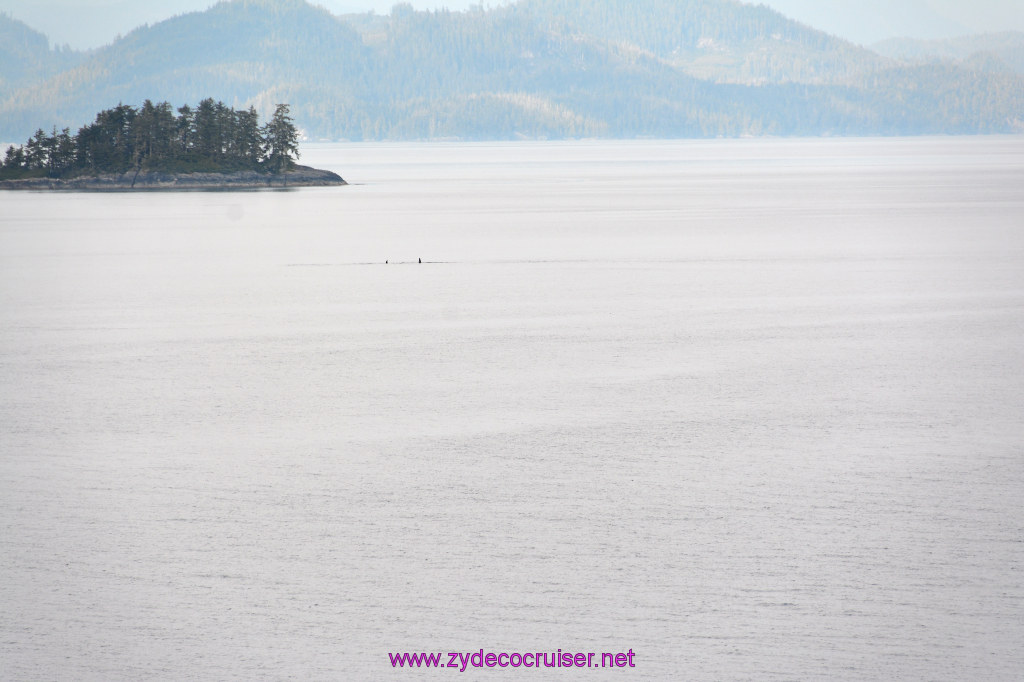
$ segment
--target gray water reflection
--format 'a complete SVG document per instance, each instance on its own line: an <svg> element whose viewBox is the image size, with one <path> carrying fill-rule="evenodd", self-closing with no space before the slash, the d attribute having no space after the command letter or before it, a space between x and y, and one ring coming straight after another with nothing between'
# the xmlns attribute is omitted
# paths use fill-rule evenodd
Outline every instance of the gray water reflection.
<svg viewBox="0 0 1024 682"><path fill-rule="evenodd" d="M339 171L353 186L279 193L7 194L0 219L0 603L0 669L13 679L261 678L394 679L388 651L636 651L635 670L486 670L487 677L627 679L1012 679L1024 669L1022 612L1024 385L1024 143L1015 138L954 139L312 146L302 162Z"/></svg>

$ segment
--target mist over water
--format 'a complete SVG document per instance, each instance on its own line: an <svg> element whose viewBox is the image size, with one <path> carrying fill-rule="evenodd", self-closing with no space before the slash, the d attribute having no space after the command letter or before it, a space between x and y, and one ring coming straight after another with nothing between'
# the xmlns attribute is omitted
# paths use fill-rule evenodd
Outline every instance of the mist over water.
<svg viewBox="0 0 1024 682"><path fill-rule="evenodd" d="M1022 670L1024 382L1024 140L984 138L328 145L305 147L302 163L338 171L349 187L239 193L5 193L0 199L0 561L0 670L13 679L396 679L387 652L636 651L634 669L572 671L487 669L487 677L623 679L1011 679Z"/></svg>

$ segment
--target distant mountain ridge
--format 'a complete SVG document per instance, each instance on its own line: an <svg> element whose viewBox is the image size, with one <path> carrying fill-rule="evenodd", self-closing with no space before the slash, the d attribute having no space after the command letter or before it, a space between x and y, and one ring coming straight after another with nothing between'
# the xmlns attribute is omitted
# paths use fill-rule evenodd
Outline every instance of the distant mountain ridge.
<svg viewBox="0 0 1024 682"><path fill-rule="evenodd" d="M882 41L872 46L878 53L897 60L923 63L944 61L964 64L983 70L1005 70L1024 75L1024 33L1011 31L999 33L940 40L918 40L906 38L898 38Z"/></svg>
<svg viewBox="0 0 1024 682"><path fill-rule="evenodd" d="M794 21L763 5L754 6L730 0L602 0L598 2L583 0L523 0L519 6L540 19L548 29L564 32L578 32L612 42L633 45L648 51L694 76L722 82L753 84L788 82L825 83L883 66L887 60L868 50Z"/></svg>
<svg viewBox="0 0 1024 682"><path fill-rule="evenodd" d="M192 101L213 96L237 108L255 106L265 117L276 102L290 102L297 123L309 137L319 139L496 139L580 137L692 137L758 135L827 135L1024 132L1024 78L1008 69L981 69L969 63L925 62L884 56L794 22L769 9L727 0L524 0L501 8L422 12L400 3L386 16L371 14L336 16L303 0L226 0L203 12L190 13L139 28L98 51L61 54L45 48L45 37L29 34L0 74L0 139L21 140L40 127L83 126L92 112L123 102L136 105L144 100ZM23 31L13 19L0 19L0 33Z"/></svg>
<svg viewBox="0 0 1024 682"><path fill-rule="evenodd" d="M7 14L0 13L0 93L5 93L19 86L49 78L61 70L70 67L84 58L84 54L71 50L51 49L46 36Z"/></svg>

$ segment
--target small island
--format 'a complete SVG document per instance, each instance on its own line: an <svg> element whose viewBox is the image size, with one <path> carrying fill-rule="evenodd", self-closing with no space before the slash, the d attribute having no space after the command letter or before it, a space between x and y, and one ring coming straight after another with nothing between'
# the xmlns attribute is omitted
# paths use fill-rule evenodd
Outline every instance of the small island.
<svg viewBox="0 0 1024 682"><path fill-rule="evenodd" d="M0 168L0 189L116 190L197 189L239 190L265 188L346 185L344 179L332 172L298 165L298 133L286 104L278 104L270 121L261 127L255 107L238 111L208 97L195 107L181 106L175 116L170 103L146 101L138 108L122 104L97 114L96 119L73 136L68 128L47 134L40 128L24 145L8 147Z"/></svg>

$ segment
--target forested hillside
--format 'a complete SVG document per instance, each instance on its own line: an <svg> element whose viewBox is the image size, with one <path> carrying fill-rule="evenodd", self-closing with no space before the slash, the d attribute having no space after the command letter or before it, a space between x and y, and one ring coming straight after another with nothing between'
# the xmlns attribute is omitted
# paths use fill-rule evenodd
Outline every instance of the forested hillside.
<svg viewBox="0 0 1024 682"><path fill-rule="evenodd" d="M73 65L84 58L83 54L66 48L60 49L51 49L47 37L7 14L0 13L0 103L16 87L41 81Z"/></svg>
<svg viewBox="0 0 1024 682"><path fill-rule="evenodd" d="M265 117L276 102L295 101L289 96L316 83L322 91L316 94L322 100L345 97L345 82L327 83L329 76L358 70L364 50L356 32L326 12L299 0L238 0L218 4L206 12L185 14L151 26L139 28L109 46L96 51L82 63L43 82L16 92L4 105L3 116L16 134L4 129L5 139L18 139L41 125L81 125L96 112L118 103L139 104L144 100L196 101L212 94L235 107L255 106ZM299 97L308 104L311 97Z"/></svg>
<svg viewBox="0 0 1024 682"><path fill-rule="evenodd" d="M876 51L891 58L906 61L922 63L949 62L972 67L981 70L1014 72L1024 76L1024 33L1016 32L1001 33L942 40L917 40L902 38L883 41L873 46Z"/></svg>
<svg viewBox="0 0 1024 682"><path fill-rule="evenodd" d="M633 45L648 51L693 75L721 82L752 84L790 82L829 83L881 67L887 60L872 52L793 21L763 5L752 6L729 0L524 0L519 5L540 20L542 24L557 32L589 35L611 42Z"/></svg>
<svg viewBox="0 0 1024 682"><path fill-rule="evenodd" d="M1024 131L1024 79L1011 72L979 69L968 63L919 64L878 55L792 21L768 9L726 0L526 0L507 6L458 12L422 12L397 4L390 13L335 16L302 0L229 0L203 12L179 16L135 31L55 72L27 76L0 99L0 139L19 141L40 127L81 127L95 112L121 103L137 105L145 100L194 101L213 95L235 109L253 107L266 118L276 102L290 102L297 126L313 139L508 139L520 137L638 137L972 133Z"/></svg>

